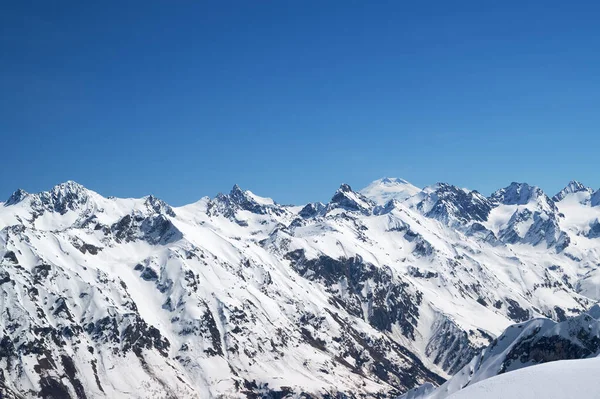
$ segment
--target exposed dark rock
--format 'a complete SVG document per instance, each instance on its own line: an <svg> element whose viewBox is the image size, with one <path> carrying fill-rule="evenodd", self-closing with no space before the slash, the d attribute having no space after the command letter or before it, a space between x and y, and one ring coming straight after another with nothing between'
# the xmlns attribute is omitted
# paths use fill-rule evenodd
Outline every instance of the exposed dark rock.
<svg viewBox="0 0 600 399"><path fill-rule="evenodd" d="M590 224L590 229L587 234L587 237L592 239L595 238L600 238L600 222L597 218L595 221Z"/></svg>
<svg viewBox="0 0 600 399"><path fill-rule="evenodd" d="M303 250L298 250L287 254L286 258L290 260L295 270L301 275L312 280L322 282L326 288L341 284L347 286L347 292L343 293L329 288L328 290L347 311L359 317L363 317L363 304L368 310L367 318L372 326L383 331L391 331L392 325L397 325L406 336L414 340L414 331L419 315L418 307L421 303L422 293L399 278L394 276L389 268L380 268L365 262L359 257L335 259L325 256L310 260L306 259ZM370 292L365 294L363 289L366 282L370 280Z"/></svg>
<svg viewBox="0 0 600 399"><path fill-rule="evenodd" d="M158 279L158 275L153 269L149 267L145 267L143 271L140 276L141 277L145 280L148 281L155 281Z"/></svg>
<svg viewBox="0 0 600 399"><path fill-rule="evenodd" d="M85 389L82 384L80 380L76 377L77 373L73 360L69 356L61 355L61 361L67 377L74 389L77 399L88 399L85 393Z"/></svg>
<svg viewBox="0 0 600 399"><path fill-rule="evenodd" d="M11 280L10 276L7 271L1 270L0 271L0 285L7 283L9 283Z"/></svg>
<svg viewBox="0 0 600 399"><path fill-rule="evenodd" d="M359 212L366 215L370 214L372 212L376 205L373 201L367 198L361 194L353 191L350 186L346 184L342 184L332 198L328 206L331 209L339 208L350 211Z"/></svg>
<svg viewBox="0 0 600 399"><path fill-rule="evenodd" d="M14 251L8 251L4 254L3 258L8 261L14 264L18 264L18 260Z"/></svg>
<svg viewBox="0 0 600 399"><path fill-rule="evenodd" d="M470 191L463 189L444 183L438 183L431 191L427 193L424 199L417 204L417 209L424 211L428 209L424 214L428 217L436 219L448 224L456 221L460 223L466 223L470 221L475 221L479 222L487 220L493 205L489 200L476 191Z"/></svg>
<svg viewBox="0 0 600 399"><path fill-rule="evenodd" d="M182 234L165 215L160 214L147 217L139 215L127 215L122 218L111 226L110 230L113 234L117 242L131 242L137 240L144 240L151 244L155 244L165 245L176 241L182 238Z"/></svg>
<svg viewBox="0 0 600 399"><path fill-rule="evenodd" d="M40 391L38 394L38 396L44 399L70 399L72 398L67 387L60 381L50 377L45 376L40 378L39 385L40 383Z"/></svg>
<svg viewBox="0 0 600 399"><path fill-rule="evenodd" d="M28 193L21 189L18 189L10 196L4 204L4 206L9 206L14 205L22 201L28 194Z"/></svg>
<svg viewBox="0 0 600 399"><path fill-rule="evenodd" d="M506 301L508 304L508 317L509 317L516 322L521 322L529 320L531 317L530 312L527 310L522 308L517 301L514 300L507 297Z"/></svg>
<svg viewBox="0 0 600 399"><path fill-rule="evenodd" d="M300 212L299 211L299 216L300 216L305 219L314 218L312 217L321 216L326 212L326 206L323 204L319 202L315 203L310 203L304 206Z"/></svg>
<svg viewBox="0 0 600 399"><path fill-rule="evenodd" d="M567 186L554 196L552 198L553 202L558 202L562 200L569 194L581 192L586 192L591 194L593 191L592 189L585 186L581 183L573 179Z"/></svg>
<svg viewBox="0 0 600 399"><path fill-rule="evenodd" d="M146 197L145 204L148 209L151 213L160 214L164 214L171 217L176 217L176 215L171 206L170 206L163 201L151 195Z"/></svg>
<svg viewBox="0 0 600 399"><path fill-rule="evenodd" d="M434 363L450 374L454 374L473 358L478 350L470 341L468 334L447 317L441 317L434 327L430 340L427 344L425 351L426 355L432 357Z"/></svg>

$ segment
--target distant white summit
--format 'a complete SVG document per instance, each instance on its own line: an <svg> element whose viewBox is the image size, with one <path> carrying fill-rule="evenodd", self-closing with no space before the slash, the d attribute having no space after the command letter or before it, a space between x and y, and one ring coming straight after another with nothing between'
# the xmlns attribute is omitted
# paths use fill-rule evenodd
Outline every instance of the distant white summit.
<svg viewBox="0 0 600 399"><path fill-rule="evenodd" d="M421 191L421 189L413 185L409 182L400 178L389 178L385 177L374 181L359 192L369 198L382 205L393 199L400 201L403 201Z"/></svg>

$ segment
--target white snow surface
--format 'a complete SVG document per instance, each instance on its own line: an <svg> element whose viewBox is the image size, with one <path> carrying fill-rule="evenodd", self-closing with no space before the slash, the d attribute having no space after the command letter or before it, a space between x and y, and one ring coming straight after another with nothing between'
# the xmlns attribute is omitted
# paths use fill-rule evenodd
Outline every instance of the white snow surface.
<svg viewBox="0 0 600 399"><path fill-rule="evenodd" d="M403 179L397 178L383 178L374 181L366 187L359 191L360 193L373 200L378 204L383 205L393 199L400 201L403 201L420 192L422 190Z"/></svg>
<svg viewBox="0 0 600 399"><path fill-rule="evenodd" d="M595 399L600 398L600 386L597 379L600 372L600 358L579 360L568 360L553 362L526 368L500 375L470 386L448 397L450 399L508 399L512 398L527 399Z"/></svg>

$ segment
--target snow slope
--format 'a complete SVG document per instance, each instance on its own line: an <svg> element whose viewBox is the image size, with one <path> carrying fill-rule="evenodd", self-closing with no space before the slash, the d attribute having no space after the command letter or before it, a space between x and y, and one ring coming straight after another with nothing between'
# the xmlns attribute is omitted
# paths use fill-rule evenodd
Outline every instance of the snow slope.
<svg viewBox="0 0 600 399"><path fill-rule="evenodd" d="M508 398L531 399L563 399L567 398L588 399L595 399L600 397L600 387L597 380L597 376L600 371L600 359L594 359L561 361L540 365L523 369L498 376L473 385L450 396L449 399L504 399Z"/></svg>
<svg viewBox="0 0 600 399"><path fill-rule="evenodd" d="M400 179L381 179L359 193L343 183L327 204L282 205L236 186L229 192L175 209L152 195L138 199L106 198L72 181L61 184L46 192L31 194L18 189L0 208L0 388L24 396L85 397L279 397L291 394L321 397L342 393L352 397L392 397L425 383L438 385L469 363L475 354L513 323L543 316L556 321L579 315L594 302L600 283L600 237L595 235L596 208L591 201L572 200L582 192L569 189L557 203L536 187L516 183L487 198L476 192L443 183L420 190Z"/></svg>
<svg viewBox="0 0 600 399"><path fill-rule="evenodd" d="M498 387L496 383L481 383L490 380L508 381L503 378L497 377L543 363L568 360L572 360L597 357L600 353L600 306L596 304L590 310L577 316L558 323L552 320L543 318L532 320L511 326L500 336L451 378L437 389L428 384L408 392L400 399L437 399L454 398L456 393L468 387L482 385L488 387ZM598 362L589 364L595 367L600 366ZM562 376L560 380L566 385L567 381ZM490 393L494 392L498 388L493 388ZM478 390L473 390L473 392L485 392Z"/></svg>
<svg viewBox="0 0 600 399"><path fill-rule="evenodd" d="M366 187L359 191L360 193L381 205L383 205L393 199L400 201L403 201L420 192L422 190L403 179L395 178L383 178L374 181Z"/></svg>

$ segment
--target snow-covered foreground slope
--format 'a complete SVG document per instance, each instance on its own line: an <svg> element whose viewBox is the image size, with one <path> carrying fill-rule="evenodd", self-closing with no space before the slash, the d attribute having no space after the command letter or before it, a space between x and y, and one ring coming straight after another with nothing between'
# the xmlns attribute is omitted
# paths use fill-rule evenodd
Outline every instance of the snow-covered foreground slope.
<svg viewBox="0 0 600 399"><path fill-rule="evenodd" d="M558 362L557 366L551 366L546 370L557 370L570 364L562 361L597 357L600 353L600 306L594 305L590 310L577 316L558 323L545 318L535 319L511 326L500 336L445 383L436 389L429 383L412 390L401 397L401 399L441 399L459 397L471 397L459 394L462 390L482 393L489 389L491 394L499 395L503 392L508 395L510 391L501 389L501 382L512 381L516 384L523 380L506 377L497 377L506 374L529 375L529 372L519 374L515 371L550 362ZM595 362L586 363L591 367L595 367L595 373L600 372L600 364L596 358ZM558 380L569 386L567 376L557 376ZM531 386L531 392L540 392L540 386ZM576 396L562 396L575 398Z"/></svg>
<svg viewBox="0 0 600 399"><path fill-rule="evenodd" d="M469 387L449 397L449 399L505 399L509 398L528 399L596 399L600 397L600 384L598 384L598 374L600 370L600 359L587 359L583 360L560 361L527 368L495 377Z"/></svg>
<svg viewBox="0 0 600 399"><path fill-rule="evenodd" d="M360 193L343 184L328 202L286 207L235 186L230 192L175 209L153 196L137 199L106 198L71 181L37 195L18 190L0 208L0 388L8 395L59 397L275 397L304 393L308 397L328 397L343 393L351 397L392 397L424 383L438 385L462 368L509 325L542 316L558 321L580 314L595 301L600 281L600 260L596 192L571 184L553 200L536 187L515 183L487 198L478 193L441 183L421 190L400 179L381 179Z"/></svg>

